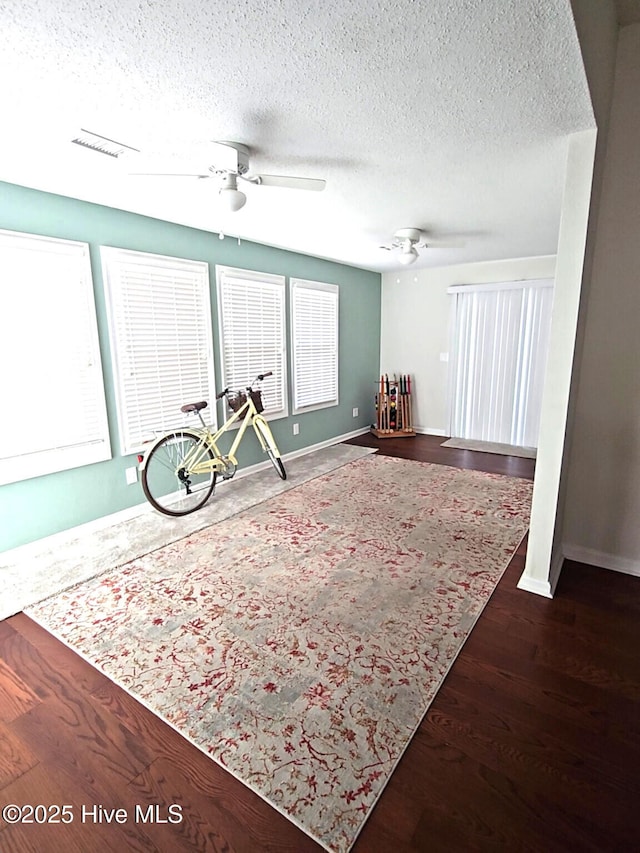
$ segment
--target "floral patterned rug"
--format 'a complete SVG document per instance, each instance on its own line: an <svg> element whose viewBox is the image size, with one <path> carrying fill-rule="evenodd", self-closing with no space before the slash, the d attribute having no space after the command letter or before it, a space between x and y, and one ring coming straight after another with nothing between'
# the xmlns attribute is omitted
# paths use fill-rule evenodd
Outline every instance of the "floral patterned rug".
<svg viewBox="0 0 640 853"><path fill-rule="evenodd" d="M30 616L79 652L331 851L348 851L527 529L532 486L531 481L379 456L368 456L64 592L28 610Z"/></svg>
<svg viewBox="0 0 640 853"><path fill-rule="evenodd" d="M217 482L215 494L201 510L188 516L173 518L156 512L145 502L141 513L135 517L109 524L98 531L92 522L88 530L83 526L0 554L0 621L57 593L187 536L298 485L376 451L370 448L340 443L322 448L295 458L286 458L287 480L281 481L268 461L264 470L241 469L233 479ZM143 501L142 490L138 485L139 497Z"/></svg>

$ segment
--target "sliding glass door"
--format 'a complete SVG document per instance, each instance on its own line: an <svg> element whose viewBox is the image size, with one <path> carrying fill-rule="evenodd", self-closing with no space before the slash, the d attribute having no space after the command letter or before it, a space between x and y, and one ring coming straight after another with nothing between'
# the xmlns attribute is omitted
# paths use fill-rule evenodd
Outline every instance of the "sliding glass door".
<svg viewBox="0 0 640 853"><path fill-rule="evenodd" d="M450 420L450 434L455 437L535 447L537 443L542 393L547 354L553 296L553 280L532 281L477 285L462 285L449 288L455 299Z"/></svg>

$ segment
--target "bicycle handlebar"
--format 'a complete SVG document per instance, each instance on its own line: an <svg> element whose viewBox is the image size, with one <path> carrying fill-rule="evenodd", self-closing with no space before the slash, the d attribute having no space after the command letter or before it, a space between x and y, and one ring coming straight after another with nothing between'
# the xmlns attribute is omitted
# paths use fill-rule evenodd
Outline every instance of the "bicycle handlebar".
<svg viewBox="0 0 640 853"><path fill-rule="evenodd" d="M273 371L269 371L258 375L254 381L262 381L266 378L273 375ZM219 400L229 394L230 388L226 388L225 390L216 395L216 400Z"/></svg>

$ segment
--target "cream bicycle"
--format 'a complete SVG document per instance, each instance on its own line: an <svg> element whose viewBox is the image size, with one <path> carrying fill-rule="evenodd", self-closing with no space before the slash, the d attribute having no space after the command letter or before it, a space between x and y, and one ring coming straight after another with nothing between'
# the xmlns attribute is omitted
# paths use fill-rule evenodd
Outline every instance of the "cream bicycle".
<svg viewBox="0 0 640 853"><path fill-rule="evenodd" d="M226 480L234 476L238 466L236 452L248 427L252 425L262 450L269 458L281 479L285 480L287 475L276 444L266 419L262 416L263 406L260 388L249 386L244 391L232 392L228 388L216 396L216 400L226 398L233 415L213 434L206 425L201 413L208 405L207 401L185 404L180 409L185 414L195 413L200 420L202 427L187 428L167 433L155 440L141 460L141 479L144 495L154 508L169 516L183 516L195 511L203 506L213 493L218 473ZM217 443L236 421L240 421L239 429L227 454L221 454ZM258 375L253 385L272 375L272 371Z"/></svg>

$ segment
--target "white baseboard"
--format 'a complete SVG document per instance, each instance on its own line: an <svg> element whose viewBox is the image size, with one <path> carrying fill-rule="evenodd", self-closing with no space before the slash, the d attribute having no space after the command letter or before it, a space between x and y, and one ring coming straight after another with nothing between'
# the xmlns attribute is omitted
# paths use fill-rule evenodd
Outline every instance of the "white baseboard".
<svg viewBox="0 0 640 853"><path fill-rule="evenodd" d="M414 427L416 434L432 435L443 437L447 437L445 430L419 426Z"/></svg>
<svg viewBox="0 0 640 853"><path fill-rule="evenodd" d="M0 566L4 563L12 563L19 559L23 559L40 552L44 549L56 547L80 537L93 534L118 523L130 520L149 512L155 512L146 500L141 503L82 524L61 531L0 553ZM283 455L284 461L300 457L324 448L329 447L370 431L370 427L365 427L353 431ZM238 479L269 467L272 463L268 460L249 466L240 468L233 479ZM232 481L219 478L216 484L217 489Z"/></svg>
<svg viewBox="0 0 640 853"><path fill-rule="evenodd" d="M523 574L517 584L517 588L525 591L549 598L553 598L550 582L531 578Z"/></svg>
<svg viewBox="0 0 640 853"><path fill-rule="evenodd" d="M545 581L534 579L523 574L516 587L530 592L550 598L554 596L564 561L569 560L620 573L640 577L640 560L630 559L569 543L565 543L553 562L549 574L549 579Z"/></svg>
<svg viewBox="0 0 640 853"><path fill-rule="evenodd" d="M530 577L523 573L518 581L517 588L539 595L549 598L553 598L558 582L566 554L561 550L553 559L550 567L548 579L544 580L536 579Z"/></svg>
<svg viewBox="0 0 640 853"><path fill-rule="evenodd" d="M568 543L564 545L563 549L565 558L567 559L601 568L635 576L640 576L640 560L626 558Z"/></svg>
<svg viewBox="0 0 640 853"><path fill-rule="evenodd" d="M312 452L341 443L347 440L370 432L372 426L367 426L333 438L284 454L282 458L284 461L306 455ZM257 469L257 465L250 468L246 469L246 474ZM260 466L268 465L271 463L260 463Z"/></svg>

